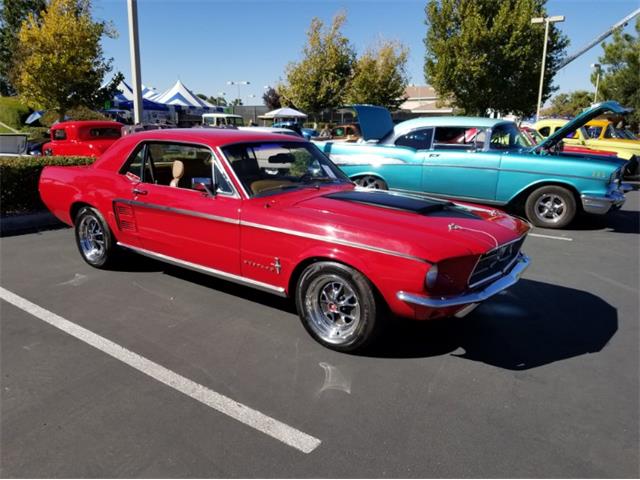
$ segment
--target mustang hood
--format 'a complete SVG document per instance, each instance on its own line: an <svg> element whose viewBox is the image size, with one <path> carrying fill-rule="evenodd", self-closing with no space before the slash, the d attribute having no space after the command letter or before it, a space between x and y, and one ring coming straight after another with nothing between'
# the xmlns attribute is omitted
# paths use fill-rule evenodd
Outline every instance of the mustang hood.
<svg viewBox="0 0 640 480"><path fill-rule="evenodd" d="M618 114L624 114L629 113L629 110L623 107L618 103L614 101L606 101L595 105L591 108L583 112L567 123L531 150L549 149L563 139L570 133L581 127L591 120L604 113L611 112Z"/></svg>
<svg viewBox="0 0 640 480"><path fill-rule="evenodd" d="M521 237L529 228L526 223L499 211L472 206L460 205L442 200L376 190L348 190L312 197L296 203L297 211L317 219L319 215L326 215L333 220L332 234L343 239L395 251L434 262L454 256L482 254L498 246Z"/></svg>
<svg viewBox="0 0 640 480"><path fill-rule="evenodd" d="M380 140L392 131L394 126L389 111L383 107L368 105L353 105L345 108L356 112L362 136L365 141L372 140Z"/></svg>

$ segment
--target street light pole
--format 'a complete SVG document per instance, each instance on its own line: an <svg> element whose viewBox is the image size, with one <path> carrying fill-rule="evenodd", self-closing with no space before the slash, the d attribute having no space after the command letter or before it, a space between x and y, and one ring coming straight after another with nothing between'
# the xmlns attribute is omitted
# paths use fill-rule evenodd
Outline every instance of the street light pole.
<svg viewBox="0 0 640 480"><path fill-rule="evenodd" d="M562 22L565 20L565 16L554 16L550 17L538 17L531 19L531 24L536 24L545 23L545 30L543 50L541 71L538 98L537 104L536 121L539 120L541 107L544 81L544 76L546 61L549 27L550 23Z"/></svg>
<svg viewBox="0 0 640 480"><path fill-rule="evenodd" d="M132 81L134 113L134 124L138 124L142 123L142 110L143 112L141 84L139 48L138 29L137 0L127 0L128 14L130 50Z"/></svg>
<svg viewBox="0 0 640 480"><path fill-rule="evenodd" d="M235 85L237 86L238 96L238 100L241 101L240 92L240 85L248 85L251 83L248 81L227 81L227 85Z"/></svg>
<svg viewBox="0 0 640 480"><path fill-rule="evenodd" d="M597 63L593 64L591 64L591 67L596 69L596 81L594 99L593 103L597 103L598 91L599 85L599 81L601 70L601 65Z"/></svg>

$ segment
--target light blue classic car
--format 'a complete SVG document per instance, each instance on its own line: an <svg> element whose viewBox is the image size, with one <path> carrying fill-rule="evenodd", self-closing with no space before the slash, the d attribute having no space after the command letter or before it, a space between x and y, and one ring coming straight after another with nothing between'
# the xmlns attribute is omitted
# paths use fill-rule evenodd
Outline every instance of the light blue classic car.
<svg viewBox="0 0 640 480"><path fill-rule="evenodd" d="M584 112L537 146L532 146L522 135L514 122L499 119L464 117L424 117L406 121L394 126L388 111L381 107L358 105L351 107L356 111L363 137L358 143L314 142L323 151L357 184L364 187L416 192L523 210L532 224L549 228L563 228L581 211L601 215L622 206L625 200L621 179L624 160L563 153L561 139L592 119L605 112L627 113L617 102L603 102Z"/></svg>

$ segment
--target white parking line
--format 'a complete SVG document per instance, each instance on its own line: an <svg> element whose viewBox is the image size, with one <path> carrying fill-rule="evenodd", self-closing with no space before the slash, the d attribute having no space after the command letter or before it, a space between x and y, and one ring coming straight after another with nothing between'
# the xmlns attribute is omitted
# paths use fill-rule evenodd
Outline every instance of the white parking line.
<svg viewBox="0 0 640 480"><path fill-rule="evenodd" d="M168 386L238 421L278 440L304 453L310 453L321 444L320 440L246 406L176 373L111 341L63 318L5 289L0 286L0 298L47 323L84 342Z"/></svg>
<svg viewBox="0 0 640 480"><path fill-rule="evenodd" d="M547 235L542 234L530 233L529 236L556 240L569 241L573 241L573 239L568 237L564 237Z"/></svg>

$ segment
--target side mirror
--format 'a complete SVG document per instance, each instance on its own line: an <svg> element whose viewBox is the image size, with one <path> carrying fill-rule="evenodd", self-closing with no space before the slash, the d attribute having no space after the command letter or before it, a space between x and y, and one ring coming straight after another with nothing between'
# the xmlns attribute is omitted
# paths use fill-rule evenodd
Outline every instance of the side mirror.
<svg viewBox="0 0 640 480"><path fill-rule="evenodd" d="M194 184L192 188L197 191L202 192L204 196L214 197L215 195L213 191L205 184L201 182L199 182Z"/></svg>

